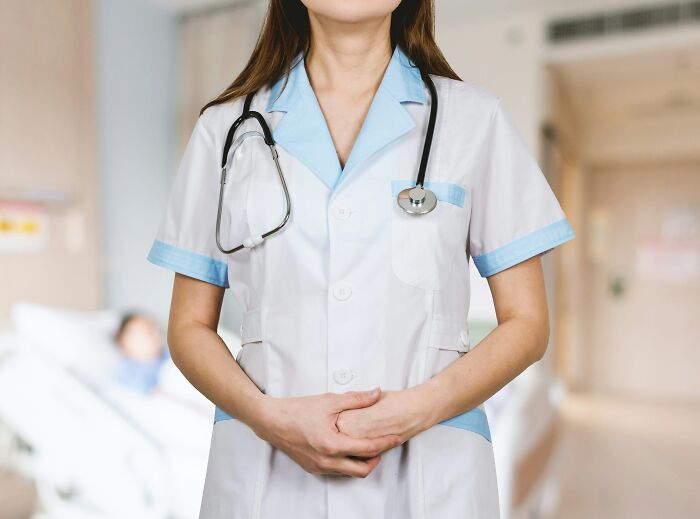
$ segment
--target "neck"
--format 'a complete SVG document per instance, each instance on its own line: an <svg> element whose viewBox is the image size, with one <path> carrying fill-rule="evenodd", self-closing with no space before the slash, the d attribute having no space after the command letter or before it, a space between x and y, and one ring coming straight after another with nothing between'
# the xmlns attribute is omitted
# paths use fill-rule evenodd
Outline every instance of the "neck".
<svg viewBox="0 0 700 519"><path fill-rule="evenodd" d="M305 60L306 70L313 88L317 91L330 90L346 92L357 95L376 91L380 83L392 52L390 38L390 30L391 16L359 23L340 23L328 20L309 12L311 35L311 43L309 52Z"/></svg>

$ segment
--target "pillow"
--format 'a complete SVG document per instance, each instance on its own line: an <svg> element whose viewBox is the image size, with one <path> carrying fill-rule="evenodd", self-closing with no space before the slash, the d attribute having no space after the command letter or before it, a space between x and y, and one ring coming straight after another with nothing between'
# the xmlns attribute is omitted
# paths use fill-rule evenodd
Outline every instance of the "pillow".
<svg viewBox="0 0 700 519"><path fill-rule="evenodd" d="M40 353L48 356L66 368L89 380L99 382L110 375L118 364L120 356L113 339L120 321L120 314L115 311L79 311L57 308L25 302L13 304L11 311L11 321L22 342L22 348L31 348Z"/></svg>

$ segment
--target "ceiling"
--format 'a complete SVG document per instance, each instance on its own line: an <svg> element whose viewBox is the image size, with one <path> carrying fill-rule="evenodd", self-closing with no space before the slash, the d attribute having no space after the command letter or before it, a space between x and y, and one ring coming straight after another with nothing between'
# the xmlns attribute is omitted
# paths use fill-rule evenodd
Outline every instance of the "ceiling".
<svg viewBox="0 0 700 519"><path fill-rule="evenodd" d="M687 46L566 63L560 63L555 66L555 74L568 99L578 126L586 138L588 151L597 157L646 152L657 155L661 149L687 153L700 151L700 94L700 45Z"/></svg>
<svg viewBox="0 0 700 519"><path fill-rule="evenodd" d="M665 50L630 56L623 56L559 65L562 79L571 92L580 116L594 112L596 119L602 117L607 121L651 116L655 114L677 111L700 110L700 49L690 47L671 51Z"/></svg>

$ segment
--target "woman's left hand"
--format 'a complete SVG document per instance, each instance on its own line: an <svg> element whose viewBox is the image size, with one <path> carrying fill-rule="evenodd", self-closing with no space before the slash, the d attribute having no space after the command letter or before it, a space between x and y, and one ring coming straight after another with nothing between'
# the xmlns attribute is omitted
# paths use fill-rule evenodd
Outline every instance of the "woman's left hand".
<svg viewBox="0 0 700 519"><path fill-rule="evenodd" d="M380 400L373 405L365 408L345 410L339 413L336 424L339 431L350 436L362 438L373 438L390 434L400 436L404 442L432 425L430 415L431 406L427 396L417 387L399 391L383 391Z"/></svg>

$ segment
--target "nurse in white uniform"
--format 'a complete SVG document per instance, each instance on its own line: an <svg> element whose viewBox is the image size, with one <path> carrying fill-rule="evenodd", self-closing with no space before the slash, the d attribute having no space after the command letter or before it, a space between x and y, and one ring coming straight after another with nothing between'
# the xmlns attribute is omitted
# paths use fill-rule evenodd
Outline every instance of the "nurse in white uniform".
<svg viewBox="0 0 700 519"><path fill-rule="evenodd" d="M548 337L548 319L540 255L573 238L573 231L540 169L523 142L501 100L484 88L458 80L433 41L432 0L273 0L258 44L246 69L222 95L203 109L185 152L160 229L149 256L150 261L175 271L168 339L174 361L194 386L217 405L200 519L489 519L498 517L498 499L492 445L483 402L545 353ZM467 326L470 258L490 284L499 326L474 349ZM244 310L241 351L234 360L216 332L223 294L228 287ZM437 197L429 213L410 214L397 202L397 194L416 185L433 106L437 109L423 186ZM261 128L252 116L237 128L228 155L223 154L231 125L245 111L256 111L271 130L287 193L265 139L253 138ZM227 170L217 226L222 160Z"/></svg>

